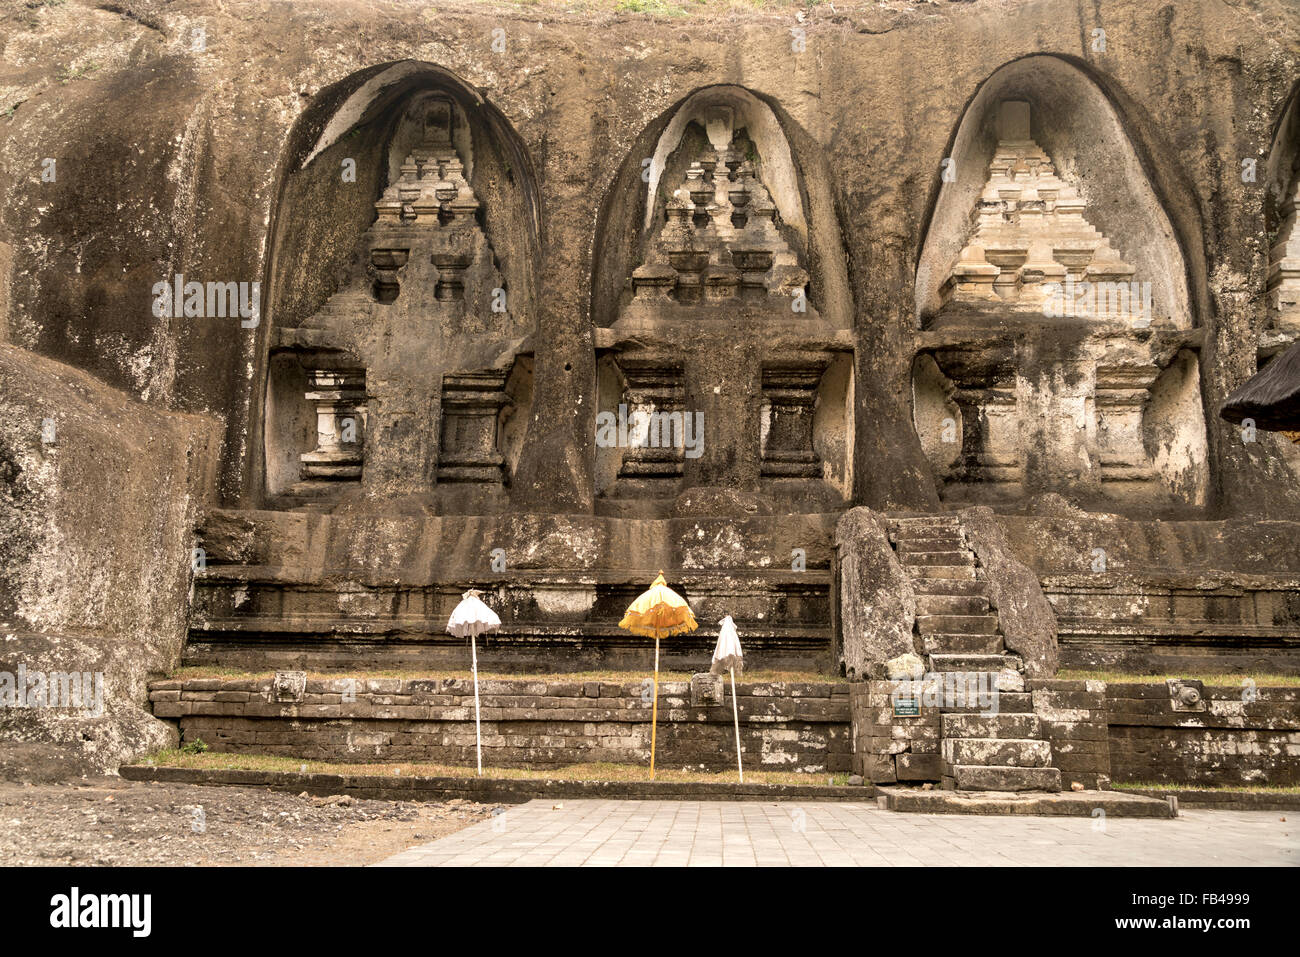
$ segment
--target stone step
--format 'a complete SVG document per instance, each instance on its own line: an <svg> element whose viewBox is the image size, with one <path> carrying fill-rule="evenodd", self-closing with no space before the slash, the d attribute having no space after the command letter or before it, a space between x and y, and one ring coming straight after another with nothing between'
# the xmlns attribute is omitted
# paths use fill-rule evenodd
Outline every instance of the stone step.
<svg viewBox="0 0 1300 957"><path fill-rule="evenodd" d="M990 654L932 654L930 663L932 671L939 672L957 672L961 673L978 672L987 672L996 673L1012 667L1013 662L1004 655Z"/></svg>
<svg viewBox="0 0 1300 957"><path fill-rule="evenodd" d="M996 705L998 715L1032 715L1034 711L1031 693L1000 691L997 696ZM977 704L939 707L940 715L966 715L971 714L984 715L986 711Z"/></svg>
<svg viewBox="0 0 1300 957"><path fill-rule="evenodd" d="M957 765L949 768L955 787L959 790L988 791L1037 791L1059 792L1061 788L1061 775L1058 769L1049 767L1044 768L968 766Z"/></svg>
<svg viewBox="0 0 1300 957"><path fill-rule="evenodd" d="M899 552L900 561L912 566L952 566L975 565L975 559L968 551L935 551L931 552Z"/></svg>
<svg viewBox="0 0 1300 957"><path fill-rule="evenodd" d="M1026 739L1042 739L1041 722L1034 714L999 713L995 714L967 713L948 713L941 716L943 738L961 739L984 738Z"/></svg>
<svg viewBox="0 0 1300 957"><path fill-rule="evenodd" d="M918 631L922 634L938 633L953 634L982 634L989 635L997 633L999 618L993 614L984 614L980 615L918 615L915 619Z"/></svg>
<svg viewBox="0 0 1300 957"><path fill-rule="evenodd" d="M949 766L1012 767L1027 768L1045 768L1050 766L1052 758L1050 743L1044 740L982 737L984 738L944 738L941 743L942 760Z"/></svg>
<svg viewBox="0 0 1300 957"><path fill-rule="evenodd" d="M997 634L966 633L962 634L929 633L922 636L922 642L925 654L932 655L956 654L997 655L1005 650L1002 636Z"/></svg>
<svg viewBox="0 0 1300 957"><path fill-rule="evenodd" d="M938 535L928 536L912 536L900 535L895 538L895 542L900 553L906 552L943 551L960 551L967 550L964 538L957 534L949 536Z"/></svg>
<svg viewBox="0 0 1300 957"><path fill-rule="evenodd" d="M988 593L987 581L970 579L914 578L911 584L913 590L918 597L931 595L940 596L976 596L987 599Z"/></svg>
<svg viewBox="0 0 1300 957"><path fill-rule="evenodd" d="M929 666L928 675L938 679L965 682L965 687L983 687L987 689L995 689L1001 696L1010 693L1022 693L1026 691L1025 676L1009 668L997 671L945 668L936 667L933 663L937 657L942 663L945 658L995 657L1006 661L1008 656L940 655L929 655Z"/></svg>
<svg viewBox="0 0 1300 957"><path fill-rule="evenodd" d="M917 593L917 614L923 616L952 615L976 615L988 613L990 605L987 597L980 595L950 595Z"/></svg>
<svg viewBox="0 0 1300 957"><path fill-rule="evenodd" d="M889 525L892 530L913 530L931 527L945 529L960 529L964 527L959 517L947 514L937 515L905 517L899 517L891 519Z"/></svg>
<svg viewBox="0 0 1300 957"><path fill-rule="evenodd" d="M953 566L935 565L904 565L905 570L912 579L951 579L976 580L976 568L972 565L957 565Z"/></svg>

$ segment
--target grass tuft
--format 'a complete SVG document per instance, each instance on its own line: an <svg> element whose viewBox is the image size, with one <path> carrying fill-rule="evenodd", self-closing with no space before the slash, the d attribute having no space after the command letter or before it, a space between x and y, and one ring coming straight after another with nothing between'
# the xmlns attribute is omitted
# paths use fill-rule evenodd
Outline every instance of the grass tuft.
<svg viewBox="0 0 1300 957"><path fill-rule="evenodd" d="M1111 788L1117 790L1185 791L1208 791L1228 793L1289 794L1300 794L1300 785L1256 785L1242 784L1218 785L1191 783L1177 783L1111 782Z"/></svg>
<svg viewBox="0 0 1300 957"><path fill-rule="evenodd" d="M1098 670L1066 669L1060 671L1056 677L1069 680L1098 680L1114 683L1139 683L1158 684L1170 679L1197 680L1208 686L1241 687L1248 678L1259 687L1300 687L1300 676L1274 674L1261 672L1225 673L1143 674L1135 672Z"/></svg>

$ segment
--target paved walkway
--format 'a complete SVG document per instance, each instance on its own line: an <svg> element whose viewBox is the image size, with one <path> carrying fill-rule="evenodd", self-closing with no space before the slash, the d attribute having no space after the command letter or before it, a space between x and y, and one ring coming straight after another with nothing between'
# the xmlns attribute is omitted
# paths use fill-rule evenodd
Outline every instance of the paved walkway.
<svg viewBox="0 0 1300 957"><path fill-rule="evenodd" d="M533 800L436 842L413 847L380 863L404 866L461 865L701 865L862 865L1300 865L1300 820L1283 822L1287 812L1183 810L1177 820L999 817L894 813L867 803L768 803L584 800Z"/></svg>

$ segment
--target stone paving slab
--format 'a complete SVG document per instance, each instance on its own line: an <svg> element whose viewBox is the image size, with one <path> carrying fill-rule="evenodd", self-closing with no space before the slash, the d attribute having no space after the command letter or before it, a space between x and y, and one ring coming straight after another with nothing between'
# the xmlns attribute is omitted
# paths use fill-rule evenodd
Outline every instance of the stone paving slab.
<svg viewBox="0 0 1300 957"><path fill-rule="evenodd" d="M1001 817L889 812L870 802L781 802L783 803L582 800L532 800L441 840L411 848L381 862L379 866L929 866L1147 866L1300 865L1300 830L1277 812L1186 810L1173 820L1054 817Z"/></svg>
<svg viewBox="0 0 1300 957"><path fill-rule="evenodd" d="M1058 793L1030 792L974 792L936 789L930 790L891 787L879 789L877 804L889 811L958 814L1063 816L1096 818L1104 814L1107 818L1124 817L1172 818L1177 816L1176 803L1166 796L1162 798L1120 791L1101 790L1065 791Z"/></svg>

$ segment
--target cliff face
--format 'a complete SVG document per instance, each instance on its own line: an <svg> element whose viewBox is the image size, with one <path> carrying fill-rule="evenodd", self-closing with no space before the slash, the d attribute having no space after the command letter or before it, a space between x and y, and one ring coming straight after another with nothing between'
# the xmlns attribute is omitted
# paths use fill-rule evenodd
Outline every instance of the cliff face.
<svg viewBox="0 0 1300 957"><path fill-rule="evenodd" d="M911 422L910 367L916 350L915 275L941 179L966 107L1000 66L1034 53L1063 57L1097 84L1115 111L1182 248L1192 323L1206 331L1200 350L1201 391L1209 432L1210 507L1230 513L1294 510L1298 480L1271 437L1246 445L1214 414L1225 395L1255 369L1257 336L1265 325L1265 178L1243 183L1243 159L1265 164L1274 130L1300 69L1300 10L1290 3L1027 2L819 5L806 11L712 7L674 17L529 6L355 2L245 3L69 0L65 3L10 4L0 18L0 249L8 280L7 341L80 368L149 405L216 416L226 428L218 496L227 506L249 501L249 476L259 474L259 411L276 302L255 328L220 319L170 319L153 314L153 284L178 274L203 282L260 282L266 296L274 269L295 271L293 300L307 315L330 294L348 249L322 242L314 261L273 262L275 233L306 213L282 208L283 182L345 100L347 78L375 66L407 59L442 66L479 91L517 132L533 168L540 222L534 302L536 389L515 492L530 508L589 509L593 430L595 370L592 278L627 183L637 184L646 134L692 91L714 84L741 85L770 103L787 127L796 161L827 174L805 180L833 207L845 250L855 352L854 499L875 509L933 505L934 477ZM320 235L361 215L377 197L375 183L310 194Z"/></svg>
<svg viewBox="0 0 1300 957"><path fill-rule="evenodd" d="M177 666L186 631L191 568L194 524L201 503L210 496L220 432L213 418L154 409L74 368L0 344L0 585L0 757L0 775L36 780L112 770L128 757L166 745L176 734L147 711L146 679Z"/></svg>

